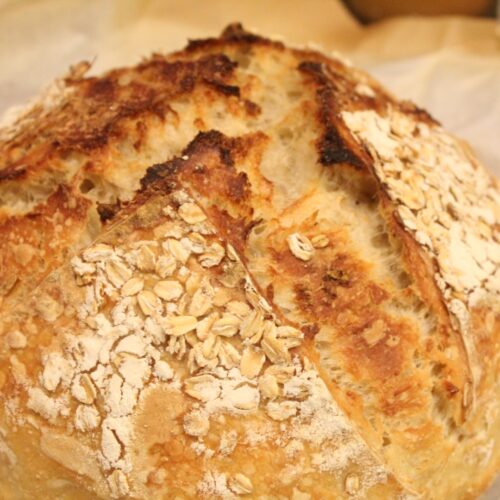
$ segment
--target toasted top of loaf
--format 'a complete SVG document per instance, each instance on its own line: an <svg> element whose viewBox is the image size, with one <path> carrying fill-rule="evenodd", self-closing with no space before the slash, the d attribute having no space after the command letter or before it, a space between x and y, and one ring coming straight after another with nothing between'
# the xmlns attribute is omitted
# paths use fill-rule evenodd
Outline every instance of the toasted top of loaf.
<svg viewBox="0 0 500 500"><path fill-rule="evenodd" d="M0 134L0 259L1 331L0 490L6 498L170 498L258 496L265 498L402 498L406 496L472 498L487 486L500 466L499 349L499 192L497 182L482 168L466 145L445 133L435 120L411 103L398 101L364 73L315 51L289 48L231 25L216 39L193 41L182 52L151 57L135 67L113 70L100 77L85 77L89 65L80 65Z"/></svg>

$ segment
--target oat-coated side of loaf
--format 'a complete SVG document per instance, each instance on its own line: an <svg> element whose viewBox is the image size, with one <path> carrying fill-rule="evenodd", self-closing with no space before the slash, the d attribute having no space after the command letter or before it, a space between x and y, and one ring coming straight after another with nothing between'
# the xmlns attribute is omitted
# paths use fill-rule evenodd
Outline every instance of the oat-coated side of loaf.
<svg viewBox="0 0 500 500"><path fill-rule="evenodd" d="M500 467L499 320L499 187L463 143L445 133L434 119L411 103L398 101L364 73L335 58L261 38L233 24L219 38L190 42L185 50L169 55L155 55L134 67L114 70L99 77L86 77L87 65L80 65L0 133L0 494L6 498L269 498L475 498L491 481Z"/></svg>

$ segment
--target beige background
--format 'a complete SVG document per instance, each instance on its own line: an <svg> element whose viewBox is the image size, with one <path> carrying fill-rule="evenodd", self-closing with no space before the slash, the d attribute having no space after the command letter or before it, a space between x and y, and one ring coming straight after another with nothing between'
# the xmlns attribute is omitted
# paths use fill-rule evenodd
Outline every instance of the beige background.
<svg viewBox="0 0 500 500"><path fill-rule="evenodd" d="M236 20L267 35L278 34L291 43L304 44L311 42L322 45L325 51L342 51L357 64L371 71L399 96L411 99L427 109L449 129L470 142L488 167L500 175L500 28L494 20L454 18L406 18L394 19L363 28L334 0L47 0L0 0L0 114L13 105L19 105L35 95L55 77L64 73L69 65L83 59L94 61L94 71L121 64L131 64L153 51L165 52L182 47L187 39L217 34L228 23ZM500 499L500 481L488 496L488 500Z"/></svg>

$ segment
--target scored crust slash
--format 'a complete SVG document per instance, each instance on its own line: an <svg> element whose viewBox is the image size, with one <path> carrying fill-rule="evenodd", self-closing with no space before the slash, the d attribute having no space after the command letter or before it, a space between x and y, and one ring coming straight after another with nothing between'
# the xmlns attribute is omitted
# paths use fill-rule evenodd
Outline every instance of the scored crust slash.
<svg viewBox="0 0 500 500"><path fill-rule="evenodd" d="M293 49L230 25L219 38L191 41L186 49L169 55L157 54L135 66L113 70L101 76L86 76L88 65L78 66L0 133L0 340L0 493L6 498L294 498L474 498L487 487L500 466L499 349L499 186L461 142L446 133L434 119L411 103L398 101L369 76L337 58L307 49Z"/></svg>

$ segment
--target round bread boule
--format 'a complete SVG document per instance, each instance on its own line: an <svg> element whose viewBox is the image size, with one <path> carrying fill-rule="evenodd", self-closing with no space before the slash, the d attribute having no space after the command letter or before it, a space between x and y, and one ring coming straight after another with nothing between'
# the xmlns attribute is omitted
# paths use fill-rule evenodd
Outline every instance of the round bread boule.
<svg viewBox="0 0 500 500"><path fill-rule="evenodd" d="M497 181L483 169L467 146L445 132L429 114L410 103L398 101L361 70L313 50L291 48L230 25L219 38L191 41L185 50L169 55L155 55L132 67L113 70L101 76L86 76L88 64L77 66L0 133L0 496L7 499L182 498L287 498L461 499L477 497L491 482L500 466L499 321L499 193Z"/></svg>

